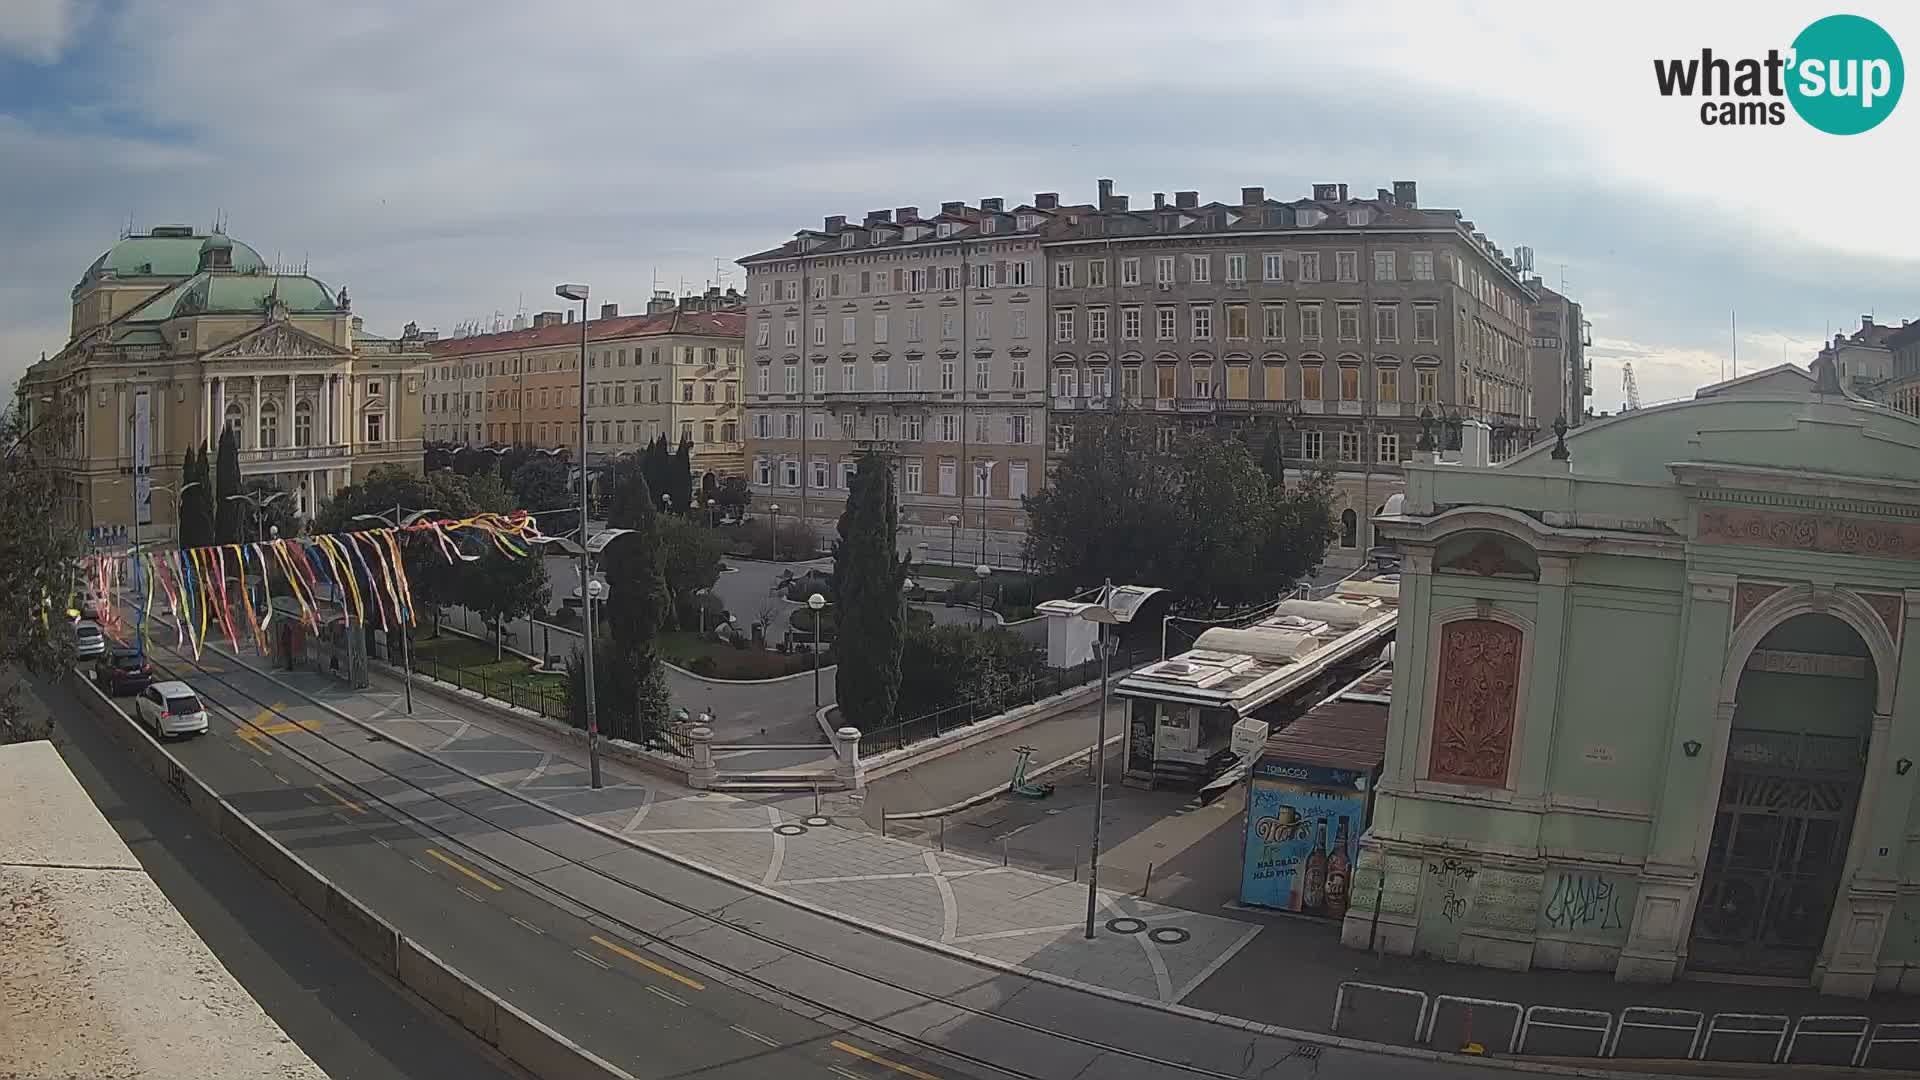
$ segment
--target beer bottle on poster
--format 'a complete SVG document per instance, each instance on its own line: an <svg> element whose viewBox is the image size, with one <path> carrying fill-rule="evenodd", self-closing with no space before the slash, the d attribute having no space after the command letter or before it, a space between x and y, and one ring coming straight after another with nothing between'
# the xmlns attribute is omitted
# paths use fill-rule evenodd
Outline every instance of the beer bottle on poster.
<svg viewBox="0 0 1920 1080"><path fill-rule="evenodd" d="M1343 919L1348 905L1351 874L1349 850L1349 819L1343 815L1339 820L1335 834L1334 845L1328 864L1326 884L1327 912L1330 918Z"/></svg>
<svg viewBox="0 0 1920 1080"><path fill-rule="evenodd" d="M1303 901L1302 910L1310 914L1321 914L1325 906L1328 865L1326 849L1328 840L1326 821L1323 817L1318 824L1313 848L1306 860L1304 874Z"/></svg>

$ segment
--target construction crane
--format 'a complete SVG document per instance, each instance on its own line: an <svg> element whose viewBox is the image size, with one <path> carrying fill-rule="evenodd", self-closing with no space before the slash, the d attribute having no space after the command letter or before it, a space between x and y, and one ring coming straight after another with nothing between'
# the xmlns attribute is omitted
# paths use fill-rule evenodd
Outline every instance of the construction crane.
<svg viewBox="0 0 1920 1080"><path fill-rule="evenodd" d="M1624 410L1631 411L1641 409L1641 401L1634 372L1630 361L1623 363L1623 386L1625 398Z"/></svg>

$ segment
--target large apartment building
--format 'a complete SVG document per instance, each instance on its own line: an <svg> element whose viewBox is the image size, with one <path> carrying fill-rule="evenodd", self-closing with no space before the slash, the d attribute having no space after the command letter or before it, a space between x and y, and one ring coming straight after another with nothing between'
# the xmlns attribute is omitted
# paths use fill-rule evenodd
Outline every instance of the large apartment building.
<svg viewBox="0 0 1920 1080"><path fill-rule="evenodd" d="M938 213L923 217L916 206L873 211L857 221L834 215L776 248L742 258L748 290L747 468L758 505L801 516L824 535L841 512L858 455L873 448L892 457L907 543L924 543L926 558L968 563L984 557L1000 566L1017 557L1026 526L1022 498L1038 489L1044 478L1046 268L1041 235L1059 211L1057 196L1044 194L1011 210L1000 197L942 203Z"/></svg>
<svg viewBox="0 0 1920 1080"><path fill-rule="evenodd" d="M599 317L585 323L587 370L587 445L590 458L635 451L663 434L673 443L691 442L695 474L739 475L743 472L739 397L745 315L719 297L693 297L680 301L656 296L645 315L621 316L616 305L602 305ZM429 439L473 445L527 445L576 448L580 437L579 364L583 326L560 312L542 312L524 329L441 340L433 345L427 392L426 420Z"/></svg>
<svg viewBox="0 0 1920 1080"><path fill-rule="evenodd" d="M1527 318L1536 295L1515 264L1457 211L1421 208L1414 182L1402 181L1370 198L1350 196L1346 184L1314 184L1309 197L1278 201L1258 187L1243 188L1237 202L1201 202L1196 191L1182 191L1138 207L1101 179L1095 204L1060 209L1044 222L1048 307L1046 379L1051 393L1047 446L1056 456L1071 446L1076 422L1118 409L1136 409L1164 419L1168 439L1199 426L1252 425L1261 437L1282 439L1289 469L1332 468L1338 477L1340 533L1328 563L1356 566L1373 545L1369 520L1402 485L1400 462L1411 458L1426 409L1440 421L1478 419L1491 425L1495 461L1529 443L1544 425L1535 409Z"/></svg>
<svg viewBox="0 0 1920 1080"><path fill-rule="evenodd" d="M1563 416L1568 427L1577 427L1585 420L1592 391L1591 363L1584 352L1591 343L1589 326L1578 303L1548 287L1536 276L1527 281L1537 296L1530 310L1530 341L1534 390L1535 414L1542 426L1549 426Z"/></svg>

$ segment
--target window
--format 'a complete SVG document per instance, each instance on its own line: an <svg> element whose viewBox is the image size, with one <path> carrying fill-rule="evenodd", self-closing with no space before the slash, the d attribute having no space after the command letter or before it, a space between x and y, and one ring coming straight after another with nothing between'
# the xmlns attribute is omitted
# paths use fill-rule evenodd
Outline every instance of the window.
<svg viewBox="0 0 1920 1080"><path fill-rule="evenodd" d="M1157 328L1157 340L1166 341L1172 341L1176 339L1177 329L1177 310L1169 305L1156 308Z"/></svg>
<svg viewBox="0 0 1920 1080"><path fill-rule="evenodd" d="M1279 282L1284 281L1283 258L1280 253L1265 253L1263 257L1263 280L1271 282Z"/></svg>
<svg viewBox="0 0 1920 1080"><path fill-rule="evenodd" d="M1320 460L1324 458L1323 433L1319 431L1307 431L1302 433L1302 457L1311 460Z"/></svg>
<svg viewBox="0 0 1920 1080"><path fill-rule="evenodd" d="M1393 343L1399 340L1398 320L1399 308L1393 304L1376 305L1374 339L1376 343Z"/></svg>
<svg viewBox="0 0 1920 1080"><path fill-rule="evenodd" d="M1341 431L1339 435L1339 459L1344 462L1356 462L1360 460L1360 433L1352 431ZM1353 546L1349 543L1343 543L1343 546ZM1348 514L1353 513L1349 509Z"/></svg>
<svg viewBox="0 0 1920 1080"><path fill-rule="evenodd" d="M370 413L365 416L365 441L369 443L379 443L384 441L384 415L379 413Z"/></svg>
<svg viewBox="0 0 1920 1080"><path fill-rule="evenodd" d="M851 439L855 436L856 417L851 413L844 413L839 416L841 431L841 438L846 439Z"/></svg>
<svg viewBox="0 0 1920 1080"><path fill-rule="evenodd" d="M1010 389L1017 391L1023 391L1027 388L1026 383L1026 361L1022 358L1013 358L1010 362Z"/></svg>
<svg viewBox="0 0 1920 1080"><path fill-rule="evenodd" d="M1189 257L1189 276L1191 281L1197 283L1209 282L1211 278L1211 255L1194 255Z"/></svg>
<svg viewBox="0 0 1920 1080"><path fill-rule="evenodd" d="M842 331L841 338L843 344L854 344L857 338L857 320L855 316L842 316Z"/></svg>
<svg viewBox="0 0 1920 1080"><path fill-rule="evenodd" d="M1377 401L1390 403L1397 402L1399 397L1398 382L1398 369L1391 367L1380 367L1377 374Z"/></svg>
<svg viewBox="0 0 1920 1080"><path fill-rule="evenodd" d="M1137 286L1140 282L1140 261L1138 257L1121 259L1120 270L1120 284L1124 286Z"/></svg>
<svg viewBox="0 0 1920 1080"><path fill-rule="evenodd" d="M944 459L939 462L939 495L952 496L957 494L957 463L951 460Z"/></svg>
<svg viewBox="0 0 1920 1080"><path fill-rule="evenodd" d="M701 442L710 444L714 442L715 425L713 421L704 421L702 425L701 434Z"/></svg>
<svg viewBox="0 0 1920 1080"><path fill-rule="evenodd" d="M884 441L890 438L891 419L889 415L882 413L874 415L873 421L874 439Z"/></svg>
<svg viewBox="0 0 1920 1080"><path fill-rule="evenodd" d="M1106 287L1108 283L1107 278L1108 263L1105 258L1089 260L1087 264L1087 284L1089 288L1099 288Z"/></svg>
<svg viewBox="0 0 1920 1080"><path fill-rule="evenodd" d="M811 295L813 299L822 299L825 295L825 291L826 281L820 277L814 277L811 281Z"/></svg>
<svg viewBox="0 0 1920 1080"><path fill-rule="evenodd" d="M730 382L724 384L724 399L727 404L732 404L736 402L737 398L737 384Z"/></svg>
<svg viewBox="0 0 1920 1080"><path fill-rule="evenodd" d="M928 281L928 274L926 268L913 268L908 273L908 291L916 293L927 291Z"/></svg>
<svg viewBox="0 0 1920 1080"><path fill-rule="evenodd" d="M1014 260L1007 263L1009 279L1007 285L1014 287L1024 287L1029 285L1029 263L1025 260Z"/></svg>
<svg viewBox="0 0 1920 1080"><path fill-rule="evenodd" d="M887 391L889 387L889 364L885 361L876 361L873 366L874 379L873 386L874 391Z"/></svg>
<svg viewBox="0 0 1920 1080"><path fill-rule="evenodd" d="M279 410L275 403L268 401L262 403L259 410L259 444L261 448L273 448L279 445ZM378 384L370 384L370 391L372 386Z"/></svg>
<svg viewBox="0 0 1920 1080"><path fill-rule="evenodd" d="M982 340L991 338L991 309L980 309L975 314L974 338Z"/></svg>
<svg viewBox="0 0 1920 1080"><path fill-rule="evenodd" d="M1437 307L1433 305L1414 305L1414 341L1428 343L1437 342Z"/></svg>
<svg viewBox="0 0 1920 1080"><path fill-rule="evenodd" d="M1231 283L1244 283L1246 279L1246 258L1244 254L1231 254L1226 257L1226 282Z"/></svg>
<svg viewBox="0 0 1920 1080"><path fill-rule="evenodd" d="M1062 398L1072 398L1078 395L1078 372L1076 368L1070 367L1062 367L1055 370L1055 396Z"/></svg>
<svg viewBox="0 0 1920 1080"><path fill-rule="evenodd" d="M768 347L770 343L770 325L764 321L757 324L756 333L756 346L762 348Z"/></svg>
<svg viewBox="0 0 1920 1080"><path fill-rule="evenodd" d="M909 361L906 366L907 372L907 389L913 391L922 389L921 365L919 361Z"/></svg>
<svg viewBox="0 0 1920 1080"><path fill-rule="evenodd" d="M1088 370L1088 395L1090 399L1104 401L1110 398L1111 392L1109 369L1104 366L1094 366Z"/></svg>
<svg viewBox="0 0 1920 1080"><path fill-rule="evenodd" d="M1071 424L1057 423L1050 426L1050 445L1053 452L1062 453L1071 450L1073 439L1073 428Z"/></svg>
<svg viewBox="0 0 1920 1080"><path fill-rule="evenodd" d="M1357 253L1352 251L1341 251L1336 253L1336 270L1337 280L1341 282L1354 282L1358 281L1357 272Z"/></svg>
<svg viewBox="0 0 1920 1080"><path fill-rule="evenodd" d="M976 390L985 391L989 389L990 379L990 361L986 358L976 357L973 362L974 386Z"/></svg>
<svg viewBox="0 0 1920 1080"><path fill-rule="evenodd" d="M770 303L772 298L771 290L772 288L772 283L763 281L760 286L759 291L759 303L764 304Z"/></svg>
<svg viewBox="0 0 1920 1080"><path fill-rule="evenodd" d="M949 392L956 390L955 379L954 361L949 359L940 361L940 371L939 390Z"/></svg>
<svg viewBox="0 0 1920 1080"><path fill-rule="evenodd" d="M765 457L755 459L755 483L759 486L771 486L771 464Z"/></svg>
<svg viewBox="0 0 1920 1080"><path fill-rule="evenodd" d="M782 462L782 485L789 488L798 488L800 479L798 462L789 459Z"/></svg>
<svg viewBox="0 0 1920 1080"><path fill-rule="evenodd" d="M1025 309L1016 309L1012 315L1012 337L1019 339L1027 338L1027 313Z"/></svg>
<svg viewBox="0 0 1920 1080"><path fill-rule="evenodd" d="M1374 271L1374 280L1379 281L1390 282L1396 280L1395 254L1391 251L1375 251L1373 255Z"/></svg>
<svg viewBox="0 0 1920 1080"><path fill-rule="evenodd" d="M955 340L958 336L957 315L952 312L943 312L941 316L941 340Z"/></svg>
<svg viewBox="0 0 1920 1080"><path fill-rule="evenodd" d="M922 418L916 414L909 414L901 417L901 437L908 441L919 441L922 437Z"/></svg>
<svg viewBox="0 0 1920 1080"><path fill-rule="evenodd" d="M883 312L874 315L873 328L873 340L875 344L882 344L888 342L889 322L889 316Z"/></svg>
<svg viewBox="0 0 1920 1080"><path fill-rule="evenodd" d="M783 414L783 438L790 440L798 437L798 413L787 412Z"/></svg>
<svg viewBox="0 0 1920 1080"><path fill-rule="evenodd" d="M994 287L996 278L996 265L991 262L984 262L975 266L974 283L977 288L986 289Z"/></svg>
<svg viewBox="0 0 1920 1080"><path fill-rule="evenodd" d="M1163 285L1171 285L1175 279L1175 257L1170 255L1157 257L1156 274L1156 281Z"/></svg>
<svg viewBox="0 0 1920 1080"><path fill-rule="evenodd" d="M1228 340L1247 340L1249 336L1249 310L1247 304L1227 304L1225 307L1227 335Z"/></svg>
<svg viewBox="0 0 1920 1080"><path fill-rule="evenodd" d="M1028 493L1028 463L1024 461L1014 461L1009 464L1008 497L1014 499L1024 498Z"/></svg>
<svg viewBox="0 0 1920 1080"><path fill-rule="evenodd" d="M1089 341L1094 342L1106 342L1108 338L1108 320L1109 312L1105 307L1089 308Z"/></svg>
<svg viewBox="0 0 1920 1080"><path fill-rule="evenodd" d="M1131 341L1139 341L1141 336L1141 309L1135 305L1121 308L1122 322L1122 329L1121 334L1122 340Z"/></svg>
<svg viewBox="0 0 1920 1080"><path fill-rule="evenodd" d="M1377 456L1376 460L1389 463L1401 461L1398 433L1384 432L1378 435Z"/></svg>
<svg viewBox="0 0 1920 1080"><path fill-rule="evenodd" d="M860 284L859 289L862 294L866 294L871 292L873 287L873 275L871 271L862 271L859 278Z"/></svg>
<svg viewBox="0 0 1920 1080"><path fill-rule="evenodd" d="M1269 341L1284 341L1284 304L1267 304L1262 307L1263 317L1263 339Z"/></svg>
<svg viewBox="0 0 1920 1080"><path fill-rule="evenodd" d="M923 314L915 312L908 315L907 340L911 342L923 341Z"/></svg>
<svg viewBox="0 0 1920 1080"><path fill-rule="evenodd" d="M1360 401L1360 368L1355 365L1344 365L1339 368L1340 400L1345 401Z"/></svg>
<svg viewBox="0 0 1920 1080"><path fill-rule="evenodd" d="M1306 400L1323 400L1323 368L1318 361L1302 363L1302 398Z"/></svg>
<svg viewBox="0 0 1920 1080"><path fill-rule="evenodd" d="M1212 399L1214 395L1214 371L1211 364L1193 366L1191 373L1192 386L1194 398L1204 400Z"/></svg>
<svg viewBox="0 0 1920 1080"><path fill-rule="evenodd" d="M990 443L990 419L987 413L976 413L974 417L974 425L971 439L978 444Z"/></svg>
<svg viewBox="0 0 1920 1080"><path fill-rule="evenodd" d="M1014 445L1026 444L1029 440L1028 417L1023 414L1011 414L1006 417L1007 443Z"/></svg>
<svg viewBox="0 0 1920 1080"><path fill-rule="evenodd" d="M1071 261L1063 259L1055 264L1055 274L1054 287L1059 288L1073 288L1073 265Z"/></svg>
<svg viewBox="0 0 1920 1080"><path fill-rule="evenodd" d="M1156 394L1158 399L1163 401L1172 400L1177 397L1177 369L1171 365L1157 365L1156 370Z"/></svg>
<svg viewBox="0 0 1920 1080"><path fill-rule="evenodd" d="M1071 343L1074 339L1074 312L1070 310L1057 310L1055 314L1055 330L1054 341L1064 343Z"/></svg>
<svg viewBox="0 0 1920 1080"><path fill-rule="evenodd" d="M1354 342L1360 341L1360 314L1358 305L1341 304L1337 306L1337 336L1339 341Z"/></svg>
<svg viewBox="0 0 1920 1080"><path fill-rule="evenodd" d="M1303 282L1317 282L1321 280L1320 267L1320 254L1316 252L1303 252L1299 258L1299 280Z"/></svg>
<svg viewBox="0 0 1920 1080"><path fill-rule="evenodd" d="M1210 305L1195 305L1190 308L1191 322L1191 341L1208 341L1212 339L1212 310Z"/></svg>
<svg viewBox="0 0 1920 1080"><path fill-rule="evenodd" d="M906 460L904 471L904 487L906 492L910 494L921 494L923 490L923 462L918 458Z"/></svg>
<svg viewBox="0 0 1920 1080"><path fill-rule="evenodd" d="M1434 266L1433 253L1429 251L1415 251L1410 256L1412 275L1415 280L1434 280Z"/></svg>
<svg viewBox="0 0 1920 1080"><path fill-rule="evenodd" d="M294 411L294 445L301 447L312 445L313 423L313 408L311 402L302 401L296 404Z"/></svg>
<svg viewBox="0 0 1920 1080"><path fill-rule="evenodd" d="M811 463L811 486L817 489L824 489L828 487L829 472L828 467L828 462L822 459L814 459Z"/></svg>
<svg viewBox="0 0 1920 1080"><path fill-rule="evenodd" d="M682 381L681 387L682 391L681 396L681 401L685 403L690 403L695 400L694 395L695 385L693 381Z"/></svg>
<svg viewBox="0 0 1920 1080"><path fill-rule="evenodd" d="M756 439L765 439L770 437L770 417L764 413L757 413L752 418L752 426L753 434Z"/></svg>
<svg viewBox="0 0 1920 1080"><path fill-rule="evenodd" d="M960 427L956 415L952 413L942 413L939 418L937 440L947 442L959 441L960 433Z"/></svg>
<svg viewBox="0 0 1920 1080"><path fill-rule="evenodd" d="M796 323L792 320L786 320L783 329L783 342L785 346L794 347L798 345L798 329Z"/></svg>
<svg viewBox="0 0 1920 1080"><path fill-rule="evenodd" d="M842 387L844 391L852 392L857 390L857 366L852 363L842 363Z"/></svg>
<svg viewBox="0 0 1920 1080"><path fill-rule="evenodd" d="M1420 403L1434 403L1437 399L1437 372L1430 369L1423 369L1416 372L1416 400Z"/></svg>
<svg viewBox="0 0 1920 1080"><path fill-rule="evenodd" d="M1355 511L1350 508L1342 511L1341 515L1340 536L1340 546L1344 548L1353 548L1357 546L1357 531L1358 519Z"/></svg>

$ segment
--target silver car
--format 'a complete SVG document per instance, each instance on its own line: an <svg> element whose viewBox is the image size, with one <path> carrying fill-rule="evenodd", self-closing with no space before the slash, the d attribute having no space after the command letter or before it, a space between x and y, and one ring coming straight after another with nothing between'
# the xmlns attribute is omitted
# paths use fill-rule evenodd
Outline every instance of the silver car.
<svg viewBox="0 0 1920 1080"><path fill-rule="evenodd" d="M99 658L106 650L106 639L99 625L91 620L82 619L75 622L73 628L77 656L83 659Z"/></svg>
<svg viewBox="0 0 1920 1080"><path fill-rule="evenodd" d="M153 728L157 737L164 739L170 736L203 734L209 729L208 715L199 697L187 684L177 681L155 682L135 698L136 721Z"/></svg>

